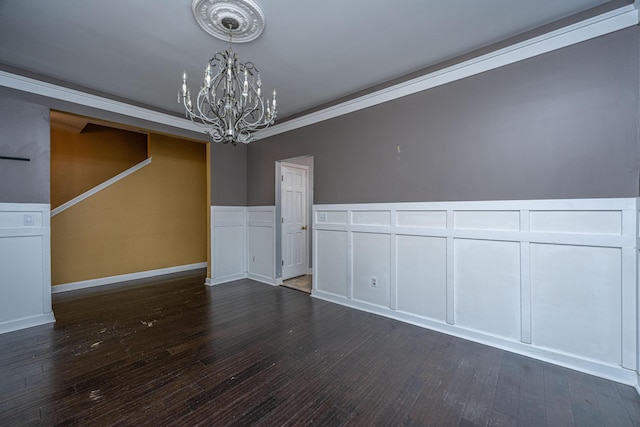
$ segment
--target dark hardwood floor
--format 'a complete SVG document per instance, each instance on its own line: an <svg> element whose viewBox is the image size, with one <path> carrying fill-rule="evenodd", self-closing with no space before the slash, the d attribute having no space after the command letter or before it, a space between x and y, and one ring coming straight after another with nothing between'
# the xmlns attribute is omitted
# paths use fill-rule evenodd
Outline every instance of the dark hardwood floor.
<svg viewBox="0 0 640 427"><path fill-rule="evenodd" d="M446 335L311 298L302 292L245 280L209 288L203 285L204 277L190 275L137 286L73 292L53 296L57 324L0 335L0 426L28 425L302 425L517 426L640 426L640 400L633 388Z"/></svg>

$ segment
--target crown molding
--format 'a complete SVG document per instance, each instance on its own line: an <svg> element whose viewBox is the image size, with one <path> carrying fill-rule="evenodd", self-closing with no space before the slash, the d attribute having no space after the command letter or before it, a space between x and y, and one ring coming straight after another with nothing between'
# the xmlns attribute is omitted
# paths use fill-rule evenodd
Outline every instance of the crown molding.
<svg viewBox="0 0 640 427"><path fill-rule="evenodd" d="M449 83L569 46L633 26L639 23L638 5L640 0L634 3L545 34L478 57L389 87L271 127L256 134L256 140L263 139L350 113Z"/></svg>
<svg viewBox="0 0 640 427"><path fill-rule="evenodd" d="M639 24L638 7L640 0L623 7L496 51L461 63L345 102L274 126L257 133L255 139L263 139L403 97L546 53L630 27ZM202 132L202 127L187 119L178 117L53 84L7 72L0 71L0 86L15 90L144 120L187 131Z"/></svg>
<svg viewBox="0 0 640 427"><path fill-rule="evenodd" d="M203 132L203 128L187 119L174 116L103 97L72 89L0 70L0 86L23 92L67 102L148 121L184 130L199 132Z"/></svg>

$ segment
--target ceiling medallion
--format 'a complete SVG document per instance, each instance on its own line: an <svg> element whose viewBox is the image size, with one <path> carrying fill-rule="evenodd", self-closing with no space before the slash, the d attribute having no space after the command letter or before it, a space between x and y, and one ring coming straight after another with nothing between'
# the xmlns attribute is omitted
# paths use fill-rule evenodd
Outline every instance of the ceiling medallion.
<svg viewBox="0 0 640 427"><path fill-rule="evenodd" d="M248 42L253 40L260 36L265 26L265 21L263 12L257 4L251 0L193 0L192 7L194 18L201 28L211 35L219 39L229 41L229 27L224 25L223 21L227 22L232 20L238 23L238 27L233 29L232 33L233 37L233 42L238 43Z"/></svg>

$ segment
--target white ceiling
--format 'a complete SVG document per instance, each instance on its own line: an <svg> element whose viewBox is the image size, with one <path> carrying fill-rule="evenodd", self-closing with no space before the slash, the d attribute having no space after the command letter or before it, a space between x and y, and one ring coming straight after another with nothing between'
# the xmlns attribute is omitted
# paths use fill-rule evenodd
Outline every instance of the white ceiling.
<svg viewBox="0 0 640 427"><path fill-rule="evenodd" d="M619 5L620 1L588 0L328 0L256 0L266 16L266 28L258 40L233 47L242 61L250 60L259 67L266 91L277 87L280 119L474 50L601 5ZM226 49L228 44L206 34L193 19L190 0L0 0L0 64L119 98L123 98L158 109L182 113L176 97L183 69L189 74L192 92L198 88L205 64L215 51Z"/></svg>

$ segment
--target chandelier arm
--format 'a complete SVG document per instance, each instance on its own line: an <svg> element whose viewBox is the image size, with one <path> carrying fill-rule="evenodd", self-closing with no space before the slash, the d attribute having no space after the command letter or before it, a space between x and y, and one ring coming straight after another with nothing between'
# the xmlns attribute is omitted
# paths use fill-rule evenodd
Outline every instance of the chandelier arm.
<svg viewBox="0 0 640 427"><path fill-rule="evenodd" d="M254 108L245 112L242 118L243 122L249 127L257 129L263 129L271 125L275 119L275 115L273 111L270 117L265 115L265 109L258 109ZM254 111L258 111L259 115L254 121L246 120L251 116Z"/></svg>
<svg viewBox="0 0 640 427"><path fill-rule="evenodd" d="M254 106L255 107L245 109L241 117L242 121L250 127L254 127L259 125L263 120L265 118L265 114L264 101L262 97L258 97ZM259 113L259 117L253 122L246 120L255 110ZM257 108L259 104L260 108Z"/></svg>
<svg viewBox="0 0 640 427"><path fill-rule="evenodd" d="M201 101L205 96L202 89L198 96L198 101L197 106L199 115L192 114L199 120L197 121L193 120L197 124L204 127L210 128L204 132L213 142L224 142L224 129L220 127L221 117L212 109L209 110L217 117L218 121L214 119L208 117L202 110L201 105L205 102Z"/></svg>
<svg viewBox="0 0 640 427"><path fill-rule="evenodd" d="M216 119L209 118L209 116L202 110L202 106L205 105L206 91L204 87L198 94L196 106L198 110L198 118L203 124L208 125L216 125ZM220 118L216 112L210 109L216 116L219 121Z"/></svg>
<svg viewBox="0 0 640 427"><path fill-rule="evenodd" d="M238 133L238 141L244 144L248 144L254 140L255 138L253 134L247 130L242 131Z"/></svg>
<svg viewBox="0 0 640 427"><path fill-rule="evenodd" d="M208 128L205 132L212 142L231 143L235 144L240 143L248 144L255 139L254 132L268 127L273 123L277 113L274 90L273 102L266 102L261 93L262 85L258 68L251 62L241 63L230 46L229 49L221 52L216 52L207 65L202 86L196 98L195 107L191 104L186 87L186 73L183 77L182 101L188 116L194 123Z"/></svg>

